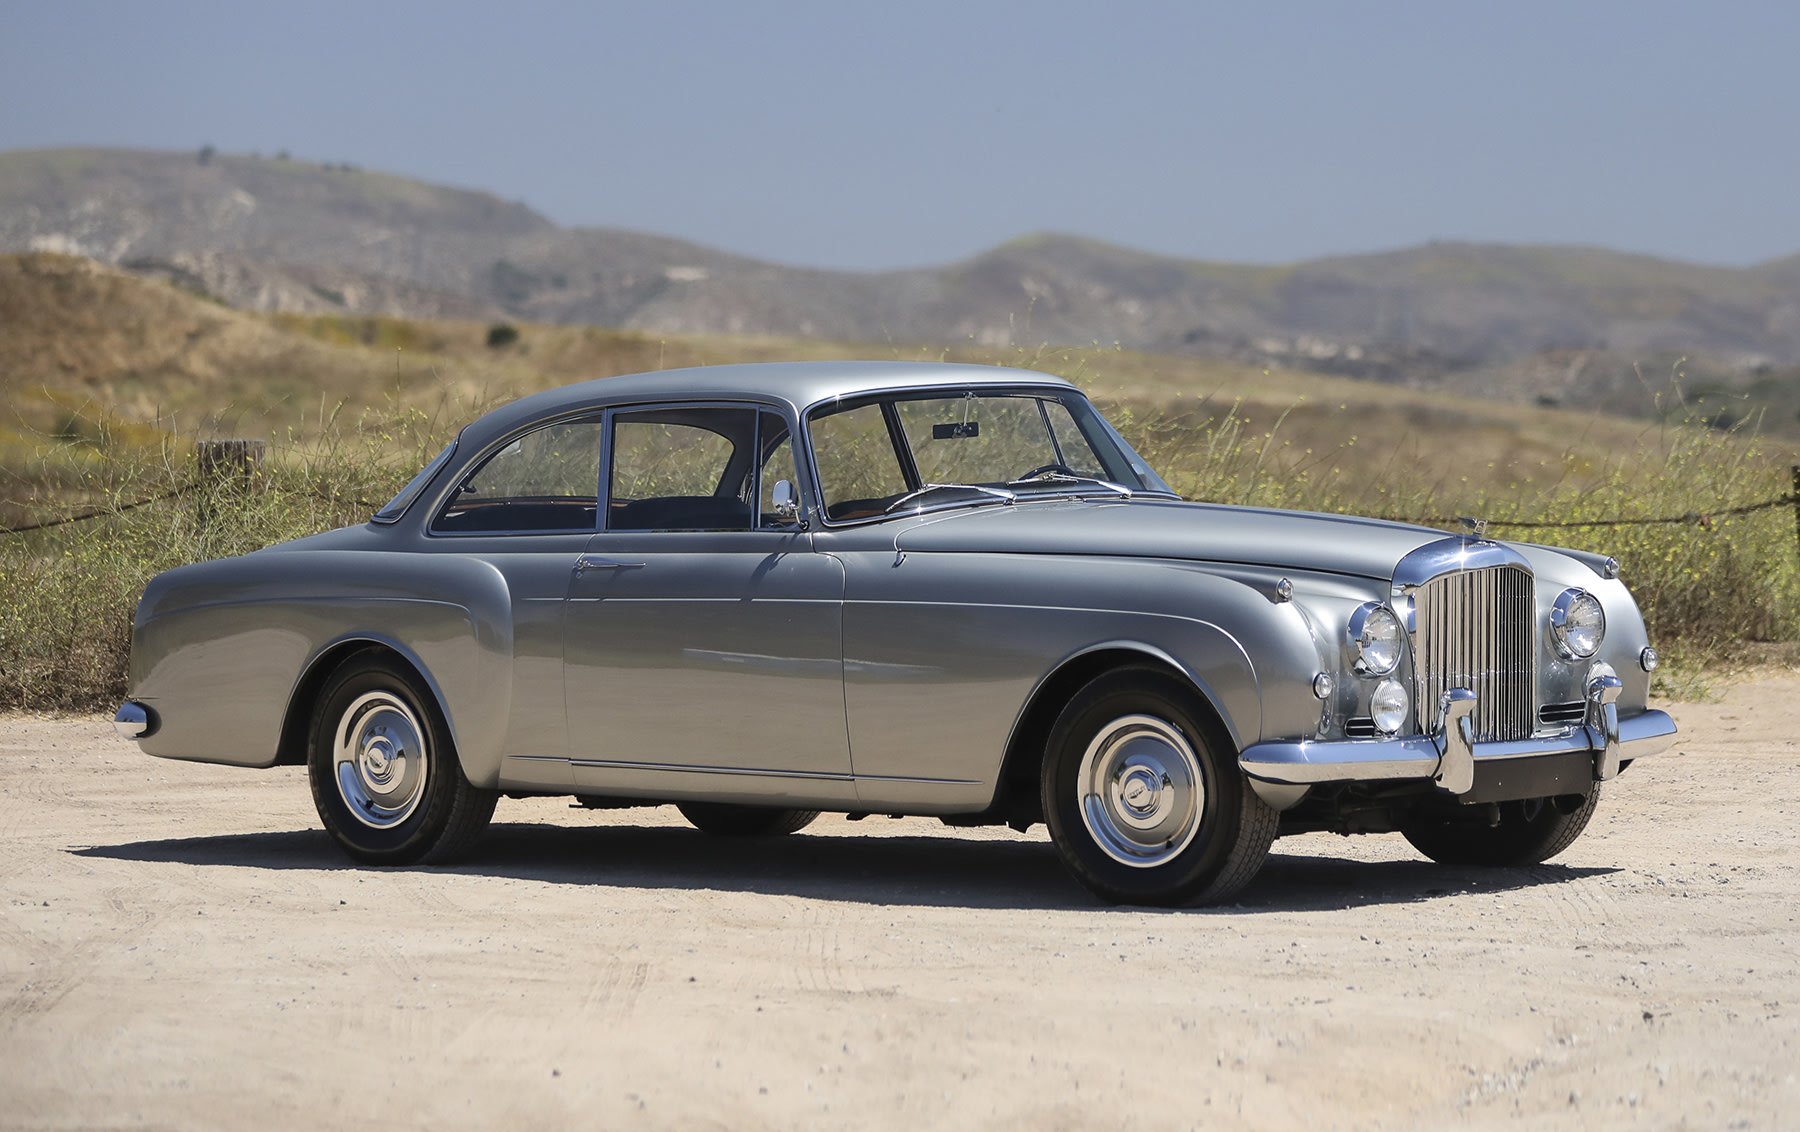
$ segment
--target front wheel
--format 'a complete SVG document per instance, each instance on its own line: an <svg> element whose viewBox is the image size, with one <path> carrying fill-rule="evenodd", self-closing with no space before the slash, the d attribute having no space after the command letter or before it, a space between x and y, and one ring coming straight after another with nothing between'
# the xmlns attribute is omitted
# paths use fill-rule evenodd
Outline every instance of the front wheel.
<svg viewBox="0 0 1800 1132"><path fill-rule="evenodd" d="M380 650L367 650L350 656L327 678L311 722L308 769L315 806L329 834L353 859L372 864L444 863L465 855L487 826L499 794L475 787L465 778L446 722L431 692L414 673Z"/></svg>
<svg viewBox="0 0 1800 1132"><path fill-rule="evenodd" d="M1499 867L1520 867L1541 863L1567 849L1588 826L1600 797L1600 784L1595 781L1585 795L1568 795L1500 803L1498 825L1467 820L1439 820L1418 822L1403 829L1403 835L1416 849L1435 862L1452 865Z"/></svg>
<svg viewBox="0 0 1800 1132"><path fill-rule="evenodd" d="M1064 865L1077 880L1107 902L1164 905L1219 903L1238 893L1257 873L1275 837L1279 816L1251 790L1231 757L1232 747L1200 697L1182 681L1161 669L1134 667L1103 674L1078 692L1059 716L1046 747L1041 789L1046 822Z"/></svg>

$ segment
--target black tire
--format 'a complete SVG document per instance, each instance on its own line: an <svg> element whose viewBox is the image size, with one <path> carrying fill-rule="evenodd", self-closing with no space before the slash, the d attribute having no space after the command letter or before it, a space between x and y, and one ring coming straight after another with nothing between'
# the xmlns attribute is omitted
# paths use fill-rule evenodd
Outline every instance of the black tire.
<svg viewBox="0 0 1800 1132"><path fill-rule="evenodd" d="M1543 863L1568 848L1588 826L1600 796L1600 784L1596 781L1585 796L1567 796L1500 803L1500 824L1450 819L1416 823L1402 830L1407 840L1424 855L1437 863L1460 866L1519 867Z"/></svg>
<svg viewBox="0 0 1800 1132"><path fill-rule="evenodd" d="M1258 872L1276 835L1279 815L1256 795L1237 766L1231 744L1210 708L1188 684L1160 668L1129 667L1106 673L1082 688L1059 715L1047 743L1041 783L1043 812L1061 859L1074 878L1106 902L1173 906L1223 902L1241 891Z"/></svg>
<svg viewBox="0 0 1800 1132"><path fill-rule="evenodd" d="M713 836L747 837L781 836L797 832L819 817L820 811L709 802L681 802L676 805L684 818L700 831Z"/></svg>
<svg viewBox="0 0 1800 1132"><path fill-rule="evenodd" d="M499 792L472 787L463 773L451 735L434 696L415 673L382 650L364 650L349 657L329 675L316 702L309 734L308 770L315 806L329 834L352 858L370 864L447 863L466 856L490 821Z"/></svg>

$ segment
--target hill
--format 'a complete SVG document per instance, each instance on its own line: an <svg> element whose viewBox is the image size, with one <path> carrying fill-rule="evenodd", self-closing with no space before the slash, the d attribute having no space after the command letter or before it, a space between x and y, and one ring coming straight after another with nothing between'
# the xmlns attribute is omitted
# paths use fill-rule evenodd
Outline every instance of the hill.
<svg viewBox="0 0 1800 1132"><path fill-rule="evenodd" d="M1267 453L1256 464L1274 477L1331 472L1367 485L1438 485L1449 496L1580 475L1655 440L1642 423L1577 411L1511 405L1452 394L1219 360L1106 349L1029 349L1012 346L902 346L763 336L658 335L639 331L519 323L517 341L491 347L487 321L237 311L172 284L76 257L36 253L0 257L0 393L8 410L0 422L0 502L11 500L13 519L42 509L22 506L48 486L57 499L79 499L82 456L111 439L151 445L168 436L315 436L338 405L348 421L370 411L379 421L416 409L441 434L497 401L572 381L688 365L793 359L909 358L1021 365L1069 376L1158 436L1159 458L1178 464L1193 445L1216 445L1227 434Z"/></svg>
<svg viewBox="0 0 1800 1132"><path fill-rule="evenodd" d="M0 154L0 251L48 250L79 254L203 292L243 310L600 325L660 334L729 334L997 347L1013 343L1096 344L1299 368L1424 387L1443 385L1492 397L1618 408L1647 364L1654 380L1675 356L1722 391L1762 381L1795 386L1800 364L1800 255L1749 269L1716 268L1581 247L1518 247L1451 243L1273 267L1173 259L1057 233L1030 237L942 267L867 273L818 270L758 261L666 237L609 229L560 227L522 203L344 166L234 155L51 149Z"/></svg>

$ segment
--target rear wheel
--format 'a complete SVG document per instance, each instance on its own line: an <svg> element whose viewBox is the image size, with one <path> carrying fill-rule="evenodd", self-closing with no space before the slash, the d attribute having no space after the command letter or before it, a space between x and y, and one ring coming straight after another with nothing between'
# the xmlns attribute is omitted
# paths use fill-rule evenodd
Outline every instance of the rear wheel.
<svg viewBox="0 0 1800 1132"><path fill-rule="evenodd" d="M1075 878L1107 902L1170 905L1222 902L1239 892L1257 873L1275 836L1279 816L1251 790L1231 756L1232 748L1207 706L1187 684L1159 668L1133 667L1104 674L1079 691L1059 716L1047 745L1042 781L1042 809L1061 860Z"/></svg>
<svg viewBox="0 0 1800 1132"><path fill-rule="evenodd" d="M417 675L381 650L366 650L347 658L326 680L311 723L308 769L316 809L332 838L354 859L373 864L444 863L465 855L489 823L498 793L473 787L464 776L449 730L435 699Z"/></svg>
<svg viewBox="0 0 1800 1132"><path fill-rule="evenodd" d="M1502 867L1528 866L1548 860L1568 848L1587 827L1600 797L1600 783L1594 782L1586 795L1570 795L1500 803L1498 825L1459 820L1421 822L1404 828L1403 836L1430 860L1445 864Z"/></svg>
<svg viewBox="0 0 1800 1132"><path fill-rule="evenodd" d="M820 811L706 802L682 802L676 807L692 825L704 833L719 836L776 836L794 833L808 825L819 816Z"/></svg>

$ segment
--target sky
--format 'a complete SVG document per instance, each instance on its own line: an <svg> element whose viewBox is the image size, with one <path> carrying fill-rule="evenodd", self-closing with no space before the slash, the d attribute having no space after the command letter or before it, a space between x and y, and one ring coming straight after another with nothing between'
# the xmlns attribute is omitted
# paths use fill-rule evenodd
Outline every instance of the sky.
<svg viewBox="0 0 1800 1132"><path fill-rule="evenodd" d="M401 3L0 2L0 149L101 146L275 154L358 165L523 200L561 224L647 230L787 263L873 270L950 262L1030 232L1061 231L1190 259L1275 263L1448 240L1593 245L1707 263L1741 266L1800 252L1800 5L1716 3L1211 3L1146 0L1137 3L861 2Z"/></svg>

